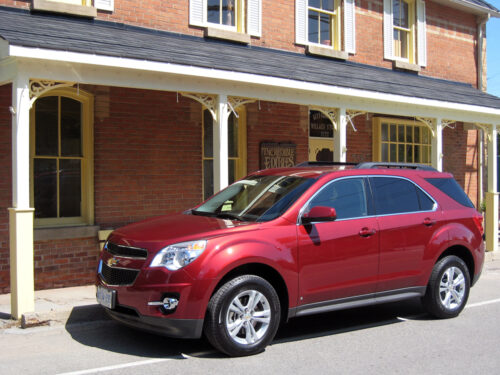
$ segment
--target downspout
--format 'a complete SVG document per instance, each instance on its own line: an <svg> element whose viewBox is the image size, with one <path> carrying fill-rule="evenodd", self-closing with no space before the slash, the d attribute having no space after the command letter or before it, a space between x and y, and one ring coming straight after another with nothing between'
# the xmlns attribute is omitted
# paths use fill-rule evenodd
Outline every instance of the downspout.
<svg viewBox="0 0 500 375"><path fill-rule="evenodd" d="M483 83L483 49L484 45L483 41L485 36L483 31L487 22L490 18L490 14L486 14L488 15L483 17L478 17L478 27L477 31L478 39L478 49L477 54L478 58L477 81L478 90L483 91L485 90ZM484 176L483 172L484 164L484 130L480 128L478 136L478 182L478 209L484 200L483 181Z"/></svg>

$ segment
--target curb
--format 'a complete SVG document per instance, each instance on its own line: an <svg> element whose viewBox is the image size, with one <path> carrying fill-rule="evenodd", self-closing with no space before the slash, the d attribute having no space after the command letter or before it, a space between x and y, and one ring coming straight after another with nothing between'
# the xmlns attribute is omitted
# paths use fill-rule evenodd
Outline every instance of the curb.
<svg viewBox="0 0 500 375"><path fill-rule="evenodd" d="M500 252L492 252L490 251L485 253L485 262L496 261L496 260L500 260Z"/></svg>

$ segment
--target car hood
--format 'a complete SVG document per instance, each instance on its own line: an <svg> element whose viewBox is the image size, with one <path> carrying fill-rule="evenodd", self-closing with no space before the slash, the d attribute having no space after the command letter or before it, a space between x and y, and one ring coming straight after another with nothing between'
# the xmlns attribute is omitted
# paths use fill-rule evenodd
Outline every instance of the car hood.
<svg viewBox="0 0 500 375"><path fill-rule="evenodd" d="M205 239L224 234L230 231L237 231L249 229L259 225L258 223L237 221L204 216L199 216L188 214L176 214L158 217L125 226L114 231L109 238L111 242L127 246L138 247L161 248L169 244L192 240Z"/></svg>

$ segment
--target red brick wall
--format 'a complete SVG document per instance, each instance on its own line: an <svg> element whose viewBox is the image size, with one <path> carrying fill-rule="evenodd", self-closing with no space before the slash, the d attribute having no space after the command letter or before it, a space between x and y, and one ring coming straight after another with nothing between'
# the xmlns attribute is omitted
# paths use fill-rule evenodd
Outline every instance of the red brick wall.
<svg viewBox="0 0 500 375"><path fill-rule="evenodd" d="M308 108L301 106L281 103L267 102L261 101L259 110L259 103L253 103L247 106L247 169L248 173L259 170L260 146L260 142L269 142L292 143L296 144L296 162L299 163L308 160Z"/></svg>
<svg viewBox="0 0 500 375"><path fill-rule="evenodd" d="M118 226L144 219L151 216L180 211L198 204L202 197L201 142L201 105L191 99L180 96L177 103L176 93L116 88L109 88L109 116L99 119L100 113L96 113L96 121L94 126L95 148L95 221L102 228Z"/></svg>
<svg viewBox="0 0 500 375"><path fill-rule="evenodd" d="M0 182L0 293L4 293L8 292L8 286L10 283L9 260L9 214L7 208L12 206L12 189L11 185L12 179L11 139L11 115L8 108L11 104L11 95L12 89L11 84L0 86L0 171L2 171Z"/></svg>
<svg viewBox="0 0 500 375"><path fill-rule="evenodd" d="M426 0L428 65L420 74L473 84L476 85L476 20L474 15L441 5ZM203 37L203 28L189 26L189 0L174 0L164 1L152 0L144 1L139 4L134 0L116 0L114 12L98 11L98 19L130 24L150 28ZM356 54L350 57L351 61L390 68L393 62L384 60L383 55L383 0L357 0L356 5ZM262 0L262 38L252 38L252 45L275 48L303 53L304 47L295 44L295 2L291 0ZM0 0L1 5L29 8L30 1Z"/></svg>
<svg viewBox="0 0 500 375"><path fill-rule="evenodd" d="M356 163L373 161L372 152L372 119L371 115L362 114L352 119L356 132L348 121L347 128L347 162L354 162Z"/></svg>
<svg viewBox="0 0 500 375"><path fill-rule="evenodd" d="M37 241L34 245L35 289L42 289L57 288L90 284L95 281L98 256L99 255L97 238L83 238L81 239L74 239L43 241Z"/></svg>

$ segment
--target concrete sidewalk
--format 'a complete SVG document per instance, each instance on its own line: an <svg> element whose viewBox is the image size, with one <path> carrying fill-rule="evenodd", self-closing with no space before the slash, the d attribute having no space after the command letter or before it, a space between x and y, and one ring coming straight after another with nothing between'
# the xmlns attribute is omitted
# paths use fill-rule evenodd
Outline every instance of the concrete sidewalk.
<svg viewBox="0 0 500 375"><path fill-rule="evenodd" d="M96 289L95 285L83 286L35 291L35 312L24 314L21 320L17 321L11 319L11 294L6 294L0 295L0 329L2 329L18 326L24 328L43 325L48 325L80 323L107 319L107 316L103 309L96 301Z"/></svg>
<svg viewBox="0 0 500 375"><path fill-rule="evenodd" d="M96 288L94 285L35 291L35 312L23 315L23 319L19 321L10 319L10 294L0 295L0 330L16 326L26 328L42 325L50 325L82 323L109 319L103 308L97 304L95 296ZM500 252L498 253L486 253L486 261L485 268L494 265L489 262L500 261Z"/></svg>

